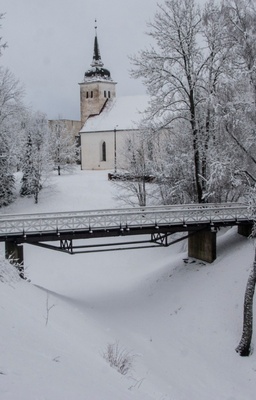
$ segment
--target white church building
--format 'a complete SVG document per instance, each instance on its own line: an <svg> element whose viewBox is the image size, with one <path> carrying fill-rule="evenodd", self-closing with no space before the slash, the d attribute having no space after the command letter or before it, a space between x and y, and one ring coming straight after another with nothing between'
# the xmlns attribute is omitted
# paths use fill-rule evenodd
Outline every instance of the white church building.
<svg viewBox="0 0 256 400"><path fill-rule="evenodd" d="M116 170L116 166L120 164L122 156L125 150L125 146L126 139L137 131L138 127L138 123L142 117L141 113L145 110L148 104L148 96L132 96L116 97L116 83L112 79L109 70L105 69L100 54L97 36L97 28L95 28L95 33L93 59L89 70L85 72L84 79L80 86L80 103L81 121L82 127L79 133L80 137L81 151L81 168L84 170Z"/></svg>

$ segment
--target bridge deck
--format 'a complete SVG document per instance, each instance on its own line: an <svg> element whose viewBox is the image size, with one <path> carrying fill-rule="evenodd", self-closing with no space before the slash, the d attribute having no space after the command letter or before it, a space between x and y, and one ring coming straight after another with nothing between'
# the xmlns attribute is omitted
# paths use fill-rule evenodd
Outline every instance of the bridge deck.
<svg viewBox="0 0 256 400"><path fill-rule="evenodd" d="M213 225L219 226L224 225L231 225L251 221L251 216L246 205L238 203L227 203L223 204L193 204L185 205L136 208L128 208L108 210L97 210L85 211L52 213L4 215L0 215L0 241L4 241L14 239L21 243L29 239L37 241L57 240L64 235L67 236L74 235L78 238L113 236L124 234L128 235L149 233L156 229L163 231L183 231L193 229L197 226L203 227Z"/></svg>

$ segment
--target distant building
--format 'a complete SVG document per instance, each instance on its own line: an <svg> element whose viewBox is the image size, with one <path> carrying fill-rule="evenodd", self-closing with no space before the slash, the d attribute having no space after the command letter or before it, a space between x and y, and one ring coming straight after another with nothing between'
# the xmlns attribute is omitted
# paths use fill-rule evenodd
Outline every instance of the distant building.
<svg viewBox="0 0 256 400"><path fill-rule="evenodd" d="M48 122L50 130L54 131L57 125L58 126L61 122L61 126L65 126L66 131L73 137L74 141L77 140L81 126L81 121L79 120L57 119L59 120L49 120Z"/></svg>

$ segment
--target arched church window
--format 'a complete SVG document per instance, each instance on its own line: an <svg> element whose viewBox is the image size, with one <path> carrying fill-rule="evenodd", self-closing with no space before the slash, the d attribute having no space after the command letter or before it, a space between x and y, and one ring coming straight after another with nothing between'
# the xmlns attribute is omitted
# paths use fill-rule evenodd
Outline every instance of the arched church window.
<svg viewBox="0 0 256 400"><path fill-rule="evenodd" d="M93 91L91 91L91 98L93 98Z"/></svg>
<svg viewBox="0 0 256 400"><path fill-rule="evenodd" d="M86 94L86 98L89 98L89 92L87 90Z"/></svg>
<svg viewBox="0 0 256 400"><path fill-rule="evenodd" d="M104 91L104 97L106 98L107 97L107 93L105 89Z"/></svg>
<svg viewBox="0 0 256 400"><path fill-rule="evenodd" d="M110 92L109 90L108 92L108 97L110 98L111 97Z"/></svg>
<svg viewBox="0 0 256 400"><path fill-rule="evenodd" d="M106 161L106 143L107 142L103 141L101 147L101 161Z"/></svg>

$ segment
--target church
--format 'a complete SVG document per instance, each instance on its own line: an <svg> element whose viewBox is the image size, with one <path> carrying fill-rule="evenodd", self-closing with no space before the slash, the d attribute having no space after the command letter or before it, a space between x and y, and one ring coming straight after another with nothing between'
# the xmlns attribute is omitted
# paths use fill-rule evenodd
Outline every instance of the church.
<svg viewBox="0 0 256 400"><path fill-rule="evenodd" d="M90 68L85 72L83 81L79 83L80 89L80 111L81 121L73 121L63 120L72 136L79 138L81 159L81 169L86 170L115 170L120 163L125 150L125 145L126 139L137 131L138 122L142 118L141 114L147 106L148 102L148 96L130 96L118 97L116 94L116 87L117 83L112 79L110 71L105 68L101 58L97 34L97 27L95 27L95 33L92 64ZM49 121L50 125L54 125L55 121Z"/></svg>
<svg viewBox="0 0 256 400"><path fill-rule="evenodd" d="M116 87L117 83L112 79L110 71L105 68L101 58L97 34L97 27L95 27L95 32L93 58L90 69L85 72L83 81L80 85L80 107L82 128L79 133L80 137L81 151L81 168L89 170L106 170L115 169L119 165L124 151L125 139L136 131L138 123L141 118L141 114L147 106L148 100L148 96L130 96L118 97L116 94Z"/></svg>

